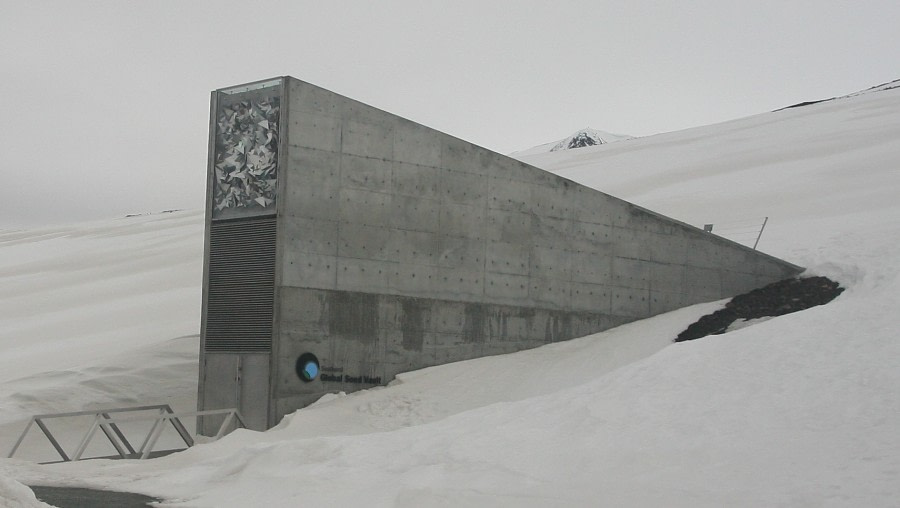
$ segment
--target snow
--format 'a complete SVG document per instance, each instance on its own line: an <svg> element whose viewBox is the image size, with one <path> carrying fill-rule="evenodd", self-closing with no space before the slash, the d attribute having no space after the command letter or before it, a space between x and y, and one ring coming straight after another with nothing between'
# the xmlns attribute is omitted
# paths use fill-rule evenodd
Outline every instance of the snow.
<svg viewBox="0 0 900 508"><path fill-rule="evenodd" d="M0 231L0 404L0 451L4 457L32 414L77 411L88 408L167 403L179 410L195 410L203 233L202 212L177 212L116 219L86 224L21 231ZM62 435L63 444L73 451L86 428L50 427ZM33 440L41 445L36 455L24 449L20 457L48 460L56 458L48 444L33 436ZM74 423L89 425L90 421Z"/></svg>
<svg viewBox="0 0 900 508"><path fill-rule="evenodd" d="M50 505L41 502L37 500L33 492L26 486L6 476L0 475L0 507L5 508L34 508L49 507Z"/></svg>
<svg viewBox="0 0 900 508"><path fill-rule="evenodd" d="M523 157L528 161L659 212L698 225L770 216L759 248L839 281L848 289L829 305L754 323L722 335L676 344L670 341L692 321L721 307L723 301L698 305L580 339L510 355L478 359L404 374L388 387L330 396L292 415L268 433L241 431L185 452L145 462L101 460L43 466L16 459L0 460L0 497L23 498L12 482L114 488L163 497L173 506L600 506L896 506L900 493L900 382L898 329L895 311L900 303L900 170L900 88L884 90L705 127L606 145ZM13 441L31 413L104 405L124 400L152 402L171 400L189 409L195 395L202 217L196 213L178 213L0 235L0 396L2 444Z"/></svg>
<svg viewBox="0 0 900 508"><path fill-rule="evenodd" d="M748 319L741 319L734 322L726 328L726 332L731 332L767 321L773 318L772 316L764 316L764 317Z"/></svg>

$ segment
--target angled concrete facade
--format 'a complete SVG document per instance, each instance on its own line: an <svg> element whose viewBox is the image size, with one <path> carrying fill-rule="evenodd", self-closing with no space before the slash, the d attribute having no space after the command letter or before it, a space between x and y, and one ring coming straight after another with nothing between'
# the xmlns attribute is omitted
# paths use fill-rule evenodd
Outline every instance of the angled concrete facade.
<svg viewBox="0 0 900 508"><path fill-rule="evenodd" d="M266 428L327 392L350 391L386 383L400 372L482 356L512 352L589 334L695 303L732 296L799 273L800 268L526 164L304 82L284 76L262 89L278 102L277 171L274 203L262 191L252 195L254 211L230 213L227 204L216 219L216 161L223 160L215 132L211 132L210 174L199 409L239 406L253 428ZM220 304L227 278L243 269L216 269L216 247L259 232L263 223L274 232L258 241L271 243L271 290L271 299L260 297L251 311L237 310L242 301ZM247 350L238 334L214 331L240 329L240 320L268 304L271 324ZM213 93L212 130L221 129L221 105L261 93L251 86ZM299 373L298 358L316 358L317 374L309 380ZM246 228L241 232L215 239L224 228ZM206 432L219 422L210 421L201 430Z"/></svg>

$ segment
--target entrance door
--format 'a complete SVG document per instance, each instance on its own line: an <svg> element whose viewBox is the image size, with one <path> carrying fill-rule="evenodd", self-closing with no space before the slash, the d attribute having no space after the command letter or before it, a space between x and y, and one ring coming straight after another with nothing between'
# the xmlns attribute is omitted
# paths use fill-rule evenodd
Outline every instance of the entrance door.
<svg viewBox="0 0 900 508"><path fill-rule="evenodd" d="M268 414L269 354L224 354L206 353L204 359L200 408L205 410L237 408L247 428L262 431L268 429ZM199 418L198 433L207 436L215 435L225 416L214 415Z"/></svg>

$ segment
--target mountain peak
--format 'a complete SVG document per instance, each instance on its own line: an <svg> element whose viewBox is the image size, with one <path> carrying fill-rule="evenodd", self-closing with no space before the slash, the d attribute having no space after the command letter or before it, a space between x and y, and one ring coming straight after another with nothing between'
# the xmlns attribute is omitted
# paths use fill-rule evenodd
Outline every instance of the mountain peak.
<svg viewBox="0 0 900 508"><path fill-rule="evenodd" d="M577 131L564 139L544 144L512 154L515 156L528 155L574 149L604 144L627 139L632 139L633 136L615 134L587 127Z"/></svg>
<svg viewBox="0 0 900 508"><path fill-rule="evenodd" d="M576 132L564 139L556 143L549 151L555 151L573 149L604 144L611 142L630 138L630 136L617 135L587 127Z"/></svg>

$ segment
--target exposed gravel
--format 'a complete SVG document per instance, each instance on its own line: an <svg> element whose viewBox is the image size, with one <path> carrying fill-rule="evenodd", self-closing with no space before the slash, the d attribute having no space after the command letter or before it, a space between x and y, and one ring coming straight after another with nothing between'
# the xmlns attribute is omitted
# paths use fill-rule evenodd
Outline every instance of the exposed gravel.
<svg viewBox="0 0 900 508"><path fill-rule="evenodd" d="M748 320L769 316L778 316L795 312L828 303L845 290L837 283L825 277L818 277L786 279L735 297L722 309L702 317L678 335L674 342L691 340L714 334L723 334L731 324L740 319Z"/></svg>

